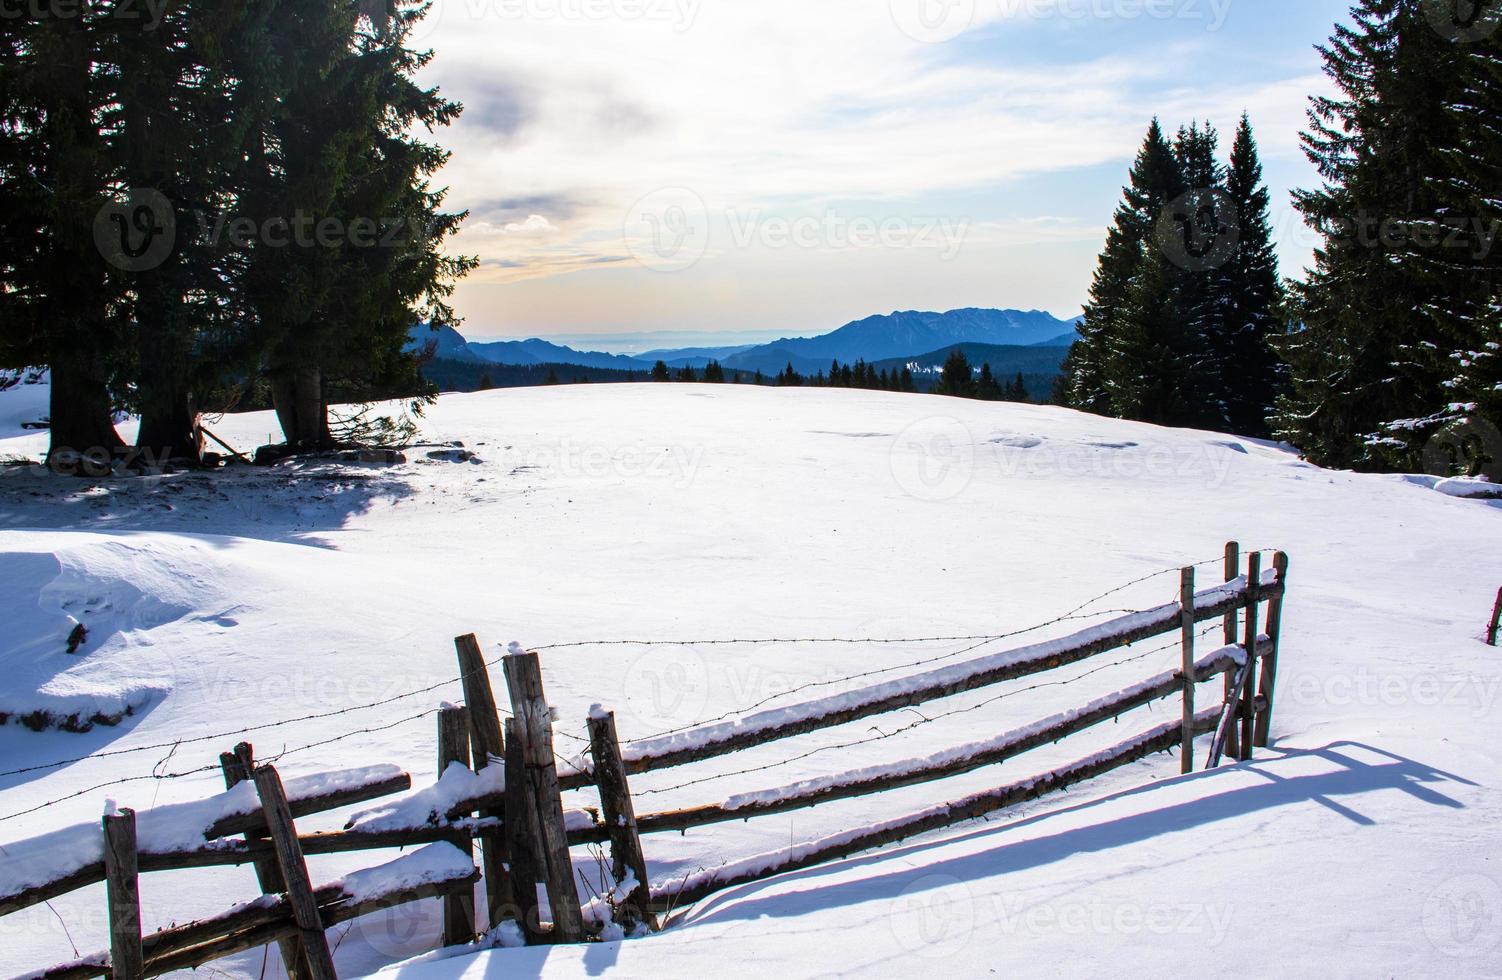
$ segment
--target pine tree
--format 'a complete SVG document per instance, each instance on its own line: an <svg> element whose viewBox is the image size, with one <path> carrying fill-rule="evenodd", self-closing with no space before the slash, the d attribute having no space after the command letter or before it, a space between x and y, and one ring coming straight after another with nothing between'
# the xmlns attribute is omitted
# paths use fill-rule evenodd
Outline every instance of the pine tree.
<svg viewBox="0 0 1502 980"><path fill-rule="evenodd" d="M1281 336L1283 296L1273 244L1269 212L1270 200L1249 116L1243 115L1235 138L1226 179L1226 192L1235 208L1237 236L1236 253L1220 272L1221 312L1214 341L1218 387L1224 400L1228 431L1261 438L1270 434L1268 419L1286 383L1286 370L1275 346Z"/></svg>
<svg viewBox="0 0 1502 980"><path fill-rule="evenodd" d="M1181 192L1183 182L1176 159L1159 122L1154 119L1132 169L1091 286L1090 297L1079 330L1081 337L1066 357L1063 368L1070 406L1091 412L1131 416L1142 409L1141 378L1152 371L1151 335L1145 336L1132 324L1132 316L1152 306L1154 297L1140 286L1145 266L1158 254L1154 237L1158 220L1169 202ZM1170 287L1160 271L1152 287L1163 294Z"/></svg>
<svg viewBox="0 0 1502 980"><path fill-rule="evenodd" d="M966 356L961 348L955 347L948 356L942 369L939 383L935 389L936 394L967 398L974 397L975 387L974 372Z"/></svg>
<svg viewBox="0 0 1502 980"><path fill-rule="evenodd" d="M1447 311L1466 304L1462 282L1434 275L1437 247L1424 233L1448 216L1447 187L1456 168L1446 149L1459 146L1458 115L1449 109L1464 101L1465 62L1476 55L1433 30L1425 5L1413 0L1360 0L1352 12L1353 25L1339 25L1321 53L1337 94L1313 99L1303 147L1324 181L1320 189L1295 192L1295 206L1324 238L1308 280L1294 287L1290 313L1300 327L1280 344L1290 366L1291 390L1278 402L1274 434L1295 444L1316 464L1374 469L1394 465L1416 469L1419 442L1453 402L1447 385L1454 373L1448 354L1455 349L1457 319Z"/></svg>
<svg viewBox="0 0 1502 980"><path fill-rule="evenodd" d="M909 366L904 366L902 369L899 390L908 393L917 393L916 381Z"/></svg>
<svg viewBox="0 0 1502 980"><path fill-rule="evenodd" d="M1013 381L1009 383L1006 393L1007 400L1017 402L1028 402L1030 398L1023 375L1020 371Z"/></svg>
<svg viewBox="0 0 1502 980"><path fill-rule="evenodd" d="M988 401L1000 401L1006 399L1006 392L993 373L989 363L983 363L979 374L974 385L974 392L973 397Z"/></svg>
<svg viewBox="0 0 1502 980"><path fill-rule="evenodd" d="M705 366L703 379L705 383L716 383L721 384L725 382L725 375L722 367L718 361L712 360Z"/></svg>
<svg viewBox="0 0 1502 980"><path fill-rule="evenodd" d="M653 382L667 382L671 380L669 369L664 360L658 360L652 369L650 377Z"/></svg>
<svg viewBox="0 0 1502 980"><path fill-rule="evenodd" d="M86 10L73 17L9 17L0 38L0 209L0 365L48 364L51 370L50 459L88 451L118 452L125 445L112 424L113 395L127 340L109 308L121 296L123 274L108 267L94 240L95 219L107 202L112 173L109 147L100 130L99 115L110 98L93 66L112 27L108 15ZM124 222L132 213L127 203L117 211Z"/></svg>
<svg viewBox="0 0 1502 980"><path fill-rule="evenodd" d="M675 379L680 382L693 383L699 380L692 366L685 364L678 372Z"/></svg>
<svg viewBox="0 0 1502 980"><path fill-rule="evenodd" d="M544 380L543 384L547 386L553 386L560 385L561 381L554 367L550 366L547 374Z"/></svg>

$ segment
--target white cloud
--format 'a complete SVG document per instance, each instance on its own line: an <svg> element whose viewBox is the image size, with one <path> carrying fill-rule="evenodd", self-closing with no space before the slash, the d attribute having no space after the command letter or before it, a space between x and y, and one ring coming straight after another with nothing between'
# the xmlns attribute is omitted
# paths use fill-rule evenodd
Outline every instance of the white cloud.
<svg viewBox="0 0 1502 980"><path fill-rule="evenodd" d="M972 221L980 240L1009 244L1078 240L1110 215L1060 228L1045 223L997 225L997 214L954 212L944 199L1003 193L1007 182L1035 174L1130 159L1150 115L1173 120L1211 112L1227 126L1244 106L1284 121L1302 113L1307 80L1275 81L1256 89L1213 82L1176 89L1173 51L1151 59L1134 50L1067 64L1021 67L996 58L959 58L954 46L920 43L899 27L889 0L439 0L438 16L426 41L438 51L428 77L473 110L439 138L455 153L442 178L452 186L451 203L476 210L455 248L488 259L476 282L513 283L596 269L635 270L625 225L633 204L663 187L687 188L703 200L711 218L758 209L819 208L830 202L860 201L873 218L937 215ZM461 309L489 329L514 312L496 290L460 289ZM1015 3L976 4L971 29L1014 30ZM1023 284L1048 276L1056 293L1068 275L1082 298L1089 271L1055 265L1020 277ZM732 267L745 256L716 239L702 262ZM567 201L544 218L507 201ZM684 279L681 306L706 308L717 297L695 294ZM1294 151L1293 132L1267 142L1271 153ZM1040 200L1038 214L1058 213L1060 202Z"/></svg>

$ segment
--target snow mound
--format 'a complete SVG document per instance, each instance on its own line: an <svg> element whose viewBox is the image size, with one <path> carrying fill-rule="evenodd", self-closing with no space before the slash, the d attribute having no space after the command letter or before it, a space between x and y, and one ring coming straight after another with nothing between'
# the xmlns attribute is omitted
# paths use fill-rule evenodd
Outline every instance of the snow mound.
<svg viewBox="0 0 1502 980"><path fill-rule="evenodd" d="M58 719L115 717L137 710L153 696L171 690L172 680L118 653L151 644L158 631L189 616L203 604L224 597L228 572L202 545L148 535L116 537L95 534L62 532L43 536L0 553L0 578L10 584L0 595L0 619L8 625L0 647L0 666L8 680L0 694L0 713L19 717L40 711Z"/></svg>
<svg viewBox="0 0 1502 980"><path fill-rule="evenodd" d="M1448 496L1466 499L1502 499L1502 484L1498 484L1479 478L1452 478L1441 480L1435 484L1433 489Z"/></svg>

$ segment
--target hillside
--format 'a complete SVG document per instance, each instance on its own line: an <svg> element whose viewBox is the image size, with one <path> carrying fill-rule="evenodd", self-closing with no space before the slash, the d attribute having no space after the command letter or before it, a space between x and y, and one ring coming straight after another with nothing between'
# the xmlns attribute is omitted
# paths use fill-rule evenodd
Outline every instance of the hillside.
<svg viewBox="0 0 1502 980"><path fill-rule="evenodd" d="M0 467L0 657L7 710L80 703L135 705L125 725L76 735L0 726L0 846L100 816L107 798L139 810L220 791L217 753L246 736L287 775L394 762L425 786L435 778L431 708L458 699L452 637L476 631L490 655L514 640L534 648L591 641L998 636L1087 607L1039 636L1057 635L1177 596L1179 566L1216 559L1228 537L1293 556L1274 744L1254 762L1181 778L1173 756L1160 756L1012 812L719 895L691 908L659 937L573 948L532 948L400 964L431 949L439 930L435 900L331 932L341 975L416 980L505 977L1138 976L1174 969L1199 975L1494 976L1502 933L1495 841L1502 781L1502 659L1478 639L1501 577L1502 502L1461 501L1432 491L1434 480L1321 471L1276 446L1027 406L844 390L646 384L519 389L440 398L402 466L318 462L90 483ZM788 698L791 689L859 674L902 677L924 658L973 658L1013 648L1012 640L574 646L541 652L562 751L576 751L591 704L613 706L626 740ZM957 696L942 708L973 709L949 719L905 713L809 737L800 750L865 743L796 759L775 745L702 767L712 781L680 789L672 771L633 778L633 791L655 811L940 751L1021 727L1177 664L1178 651L1145 644L1105 672L1068 671L1069 684ZM645 842L653 877L663 879L880 821L1036 773L1178 716L1176 705L1143 710L1012 763L929 785ZM0 962L17 974L106 946L103 889L92 888L0 921ZM146 929L220 912L259 893L250 867L148 874L141 888ZM276 422L261 413L227 416L214 431L238 446L258 445ZM213 964L220 980L281 977L259 950ZM323 883L388 855L313 857L312 877ZM0 437L0 457L39 454L45 435ZM91 641L77 657L61 649L72 622L88 622ZM245 735L221 734L306 714L321 717ZM418 698L330 715L437 684ZM12 772L76 755L91 757L59 768ZM204 735L210 742L130 753ZM310 832L343 822L299 821ZM598 874L581 848L577 869Z"/></svg>

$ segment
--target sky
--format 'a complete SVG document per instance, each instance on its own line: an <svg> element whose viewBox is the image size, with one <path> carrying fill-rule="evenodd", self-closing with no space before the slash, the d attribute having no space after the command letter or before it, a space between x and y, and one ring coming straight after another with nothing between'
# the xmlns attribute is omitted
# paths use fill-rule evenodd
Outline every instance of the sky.
<svg viewBox="0 0 1502 980"><path fill-rule="evenodd" d="M1346 0L437 0L413 39L437 54L423 78L466 106L460 121L436 136L454 155L438 181L450 187L449 205L472 212L452 250L480 257L482 265L455 293L469 338L541 337L613 351L818 334L874 313L980 307L1043 309L1065 318L1078 315L1132 159L1154 115L1169 128L1209 118L1229 141L1242 111L1250 114L1264 157L1284 275L1298 275L1308 263L1313 240L1289 205L1289 190L1317 182L1298 145L1309 95L1329 91L1315 47L1346 14Z"/></svg>

